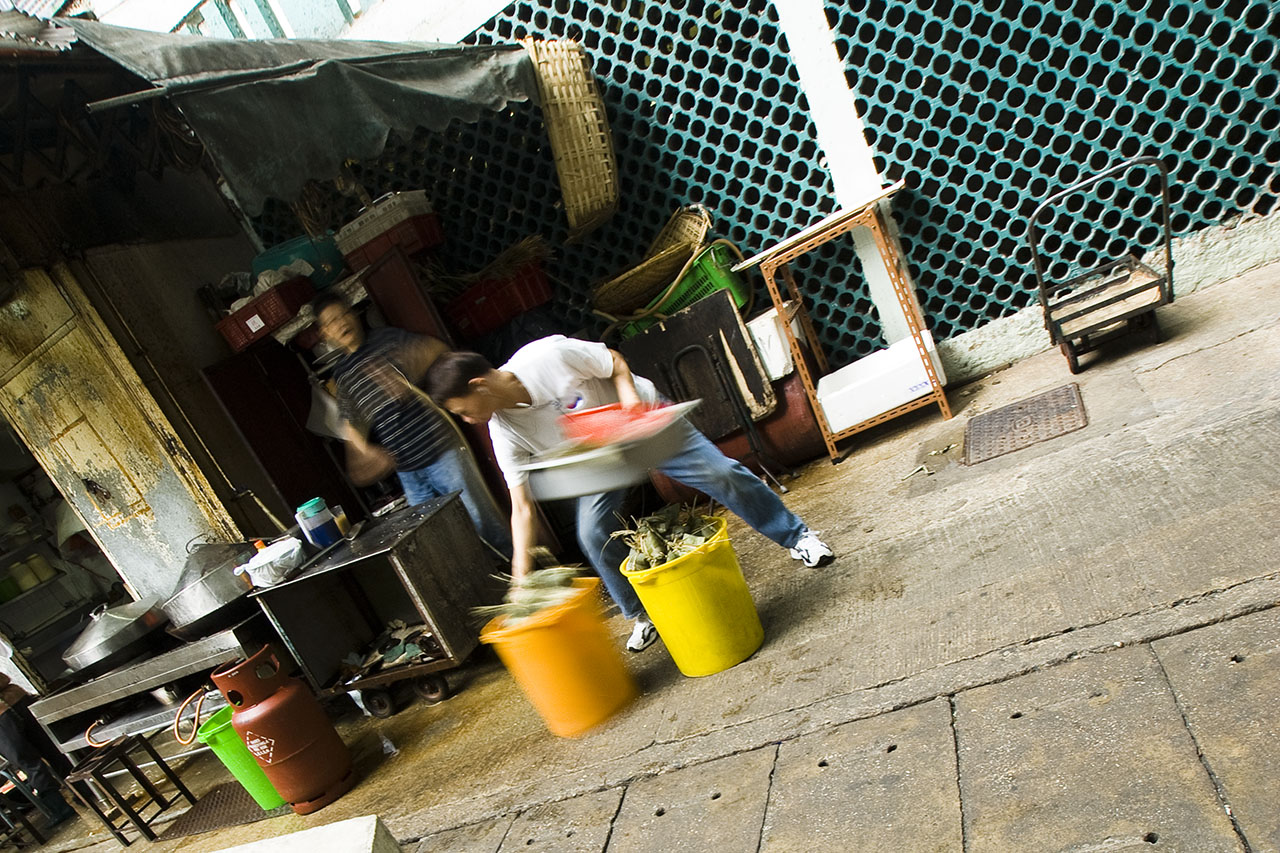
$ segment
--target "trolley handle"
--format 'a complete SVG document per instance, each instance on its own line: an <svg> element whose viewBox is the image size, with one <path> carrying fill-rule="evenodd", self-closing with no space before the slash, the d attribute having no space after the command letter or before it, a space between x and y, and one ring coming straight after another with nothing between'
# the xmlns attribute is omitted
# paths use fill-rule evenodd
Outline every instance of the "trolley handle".
<svg viewBox="0 0 1280 853"><path fill-rule="evenodd" d="M1148 155L1134 158L1115 164L1092 176L1077 182L1047 197L1032 213L1028 225L1028 245L1031 252L1034 270L1042 304L1046 298L1045 266L1039 249L1040 239L1037 233L1037 224L1043 213L1067 197L1083 191L1107 179L1141 166L1156 167L1161 181L1161 199L1163 212L1162 223L1166 276L1171 284L1173 269L1171 220L1171 207L1169 195L1169 173L1161 158ZM1172 287L1168 296L1172 300Z"/></svg>

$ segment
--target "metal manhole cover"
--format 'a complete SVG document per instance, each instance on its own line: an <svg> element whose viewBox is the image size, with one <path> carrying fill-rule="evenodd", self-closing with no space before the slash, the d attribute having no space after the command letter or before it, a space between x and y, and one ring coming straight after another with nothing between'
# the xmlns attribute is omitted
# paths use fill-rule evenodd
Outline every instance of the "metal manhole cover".
<svg viewBox="0 0 1280 853"><path fill-rule="evenodd" d="M265 812L238 782L228 782L219 785L198 799L196 803L172 822L159 836L160 841L180 838L285 815L293 813L291 807L287 804Z"/></svg>
<svg viewBox="0 0 1280 853"><path fill-rule="evenodd" d="M967 423L965 431L965 465L973 465L1082 428L1087 425L1087 418L1077 383L1072 383L975 417Z"/></svg>

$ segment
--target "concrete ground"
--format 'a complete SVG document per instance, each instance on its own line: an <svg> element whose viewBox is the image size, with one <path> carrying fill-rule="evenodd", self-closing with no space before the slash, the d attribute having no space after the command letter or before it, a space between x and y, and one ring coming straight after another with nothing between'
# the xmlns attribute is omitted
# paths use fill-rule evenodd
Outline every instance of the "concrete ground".
<svg viewBox="0 0 1280 853"><path fill-rule="evenodd" d="M845 463L814 462L799 474L785 500L834 545L840 558L826 569L807 570L735 519L729 529L765 626L766 644L750 660L712 677L685 679L660 644L627 660L644 691L635 703L605 726L576 741L552 737L502 668L488 657L454 676L458 695L437 706L415 705L382 722L351 715L341 725L364 780L327 809L142 848L197 853L375 812L410 851L811 851L1280 851L1280 817L1272 787L1280 753L1280 467L1280 265L1271 265L1193 294L1158 312L1167 340L1118 347L1073 378L1056 350L1035 356L950 393L955 419L924 411L857 439ZM1086 428L971 467L962 464L964 424L973 416L1073 381L1079 383L1089 420ZM60 834L49 849L115 849L82 820ZM206 758L189 770L200 789L224 778Z"/></svg>

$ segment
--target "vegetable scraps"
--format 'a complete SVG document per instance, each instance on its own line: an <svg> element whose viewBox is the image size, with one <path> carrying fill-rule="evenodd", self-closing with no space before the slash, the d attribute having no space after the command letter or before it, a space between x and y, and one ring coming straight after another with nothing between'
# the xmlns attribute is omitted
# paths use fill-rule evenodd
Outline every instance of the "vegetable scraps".
<svg viewBox="0 0 1280 853"><path fill-rule="evenodd" d="M695 507L672 504L665 507L657 513L634 521L634 528L617 531L613 534L613 538L620 538L630 547L629 564L632 569L643 570L677 559L692 552L706 543L714 533L714 517L700 514Z"/></svg>
<svg viewBox="0 0 1280 853"><path fill-rule="evenodd" d="M494 576L510 584L502 603L472 608L472 613L483 620L501 617L505 627L511 627L519 624L547 608L558 606L571 598L577 592L571 583L580 571L576 567L556 566L533 571L521 578L503 574Z"/></svg>

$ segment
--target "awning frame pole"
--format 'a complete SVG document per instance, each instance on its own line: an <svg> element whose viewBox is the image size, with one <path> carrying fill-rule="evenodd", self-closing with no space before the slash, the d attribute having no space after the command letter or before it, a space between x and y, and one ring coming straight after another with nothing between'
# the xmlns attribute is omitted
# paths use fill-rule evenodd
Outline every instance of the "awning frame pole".
<svg viewBox="0 0 1280 853"><path fill-rule="evenodd" d="M125 95L104 99L86 104L86 109L91 113L147 101L155 98L203 90L225 88L241 84L281 77L316 66L325 62L335 62L355 66L385 62L392 63L414 60L424 57L436 58L461 52L465 47L436 49L373 56L315 60L309 59L271 68L247 70L241 73L229 73L215 80L192 83L186 86L164 86ZM494 45L490 47L523 50L520 45Z"/></svg>

